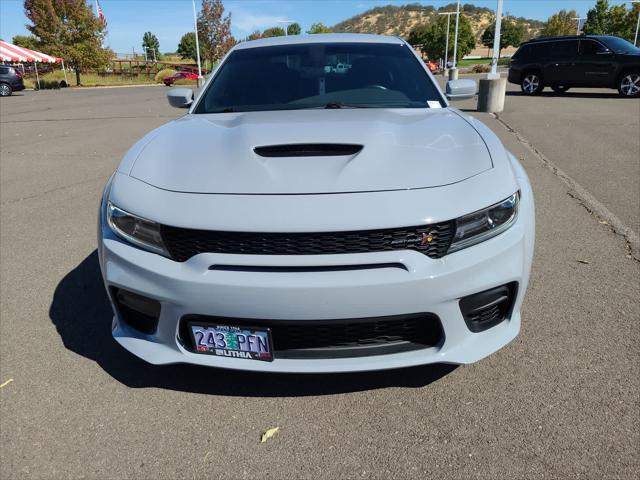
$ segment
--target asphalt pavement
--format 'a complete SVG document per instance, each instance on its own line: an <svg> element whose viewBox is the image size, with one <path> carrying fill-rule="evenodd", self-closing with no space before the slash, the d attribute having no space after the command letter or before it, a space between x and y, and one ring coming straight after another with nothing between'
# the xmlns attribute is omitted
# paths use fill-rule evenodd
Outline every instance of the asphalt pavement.
<svg viewBox="0 0 640 480"><path fill-rule="evenodd" d="M640 473L640 264L630 256L626 242L604 220L592 214L542 160L492 115L478 114L522 161L530 176L536 197L537 237L532 276L523 311L523 331L513 343L483 361L465 367L435 366L374 373L330 375L266 375L183 366L153 367L128 354L110 338L111 312L101 282L96 253L96 219L100 190L128 147L149 130L183 114L167 105L162 87L27 92L0 100L0 386L0 478L443 478L637 478ZM622 116L638 139L638 104L597 94L533 99L509 95L503 116L553 162L567 162L586 137L599 138L608 151L607 160L622 168L636 146L611 135L615 125L601 126ZM576 169L585 187L597 196L598 183L616 185L622 196L598 197L622 218L638 201L637 169L591 171L597 162L596 153ZM276 425L280 430L263 445L259 435ZM628 207L621 203L625 194L631 200Z"/></svg>
<svg viewBox="0 0 640 480"><path fill-rule="evenodd" d="M563 94L557 94L547 87L540 95L532 97L522 94L519 85L507 84L505 110L499 114L500 119L526 139L602 204L614 215L635 232L636 236L640 234L640 99L629 99L619 96L616 89L571 89ZM465 107L476 109L476 100L463 103ZM440 83L444 86L444 80L439 76ZM482 75L472 75L477 79Z"/></svg>

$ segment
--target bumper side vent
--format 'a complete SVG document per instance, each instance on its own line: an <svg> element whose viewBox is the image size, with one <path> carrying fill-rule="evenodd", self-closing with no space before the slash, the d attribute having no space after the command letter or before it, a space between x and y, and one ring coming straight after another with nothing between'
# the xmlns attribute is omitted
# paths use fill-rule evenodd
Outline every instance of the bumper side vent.
<svg viewBox="0 0 640 480"><path fill-rule="evenodd" d="M119 288L112 287L111 290L113 300L116 305L121 318L127 325L145 334L153 334L157 329L161 308L161 304L156 300Z"/></svg>
<svg viewBox="0 0 640 480"><path fill-rule="evenodd" d="M462 298L459 303L462 314L469 330L475 333L481 332L490 328L500 323L511 316L518 285L516 281L511 283Z"/></svg>

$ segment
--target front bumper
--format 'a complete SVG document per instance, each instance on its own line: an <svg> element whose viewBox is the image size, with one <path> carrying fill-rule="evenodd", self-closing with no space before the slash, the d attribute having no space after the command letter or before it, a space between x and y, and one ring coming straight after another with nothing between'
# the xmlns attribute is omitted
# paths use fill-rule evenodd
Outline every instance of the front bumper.
<svg viewBox="0 0 640 480"><path fill-rule="evenodd" d="M521 201L518 220L508 231L480 244L434 260L416 251L400 251L335 255L275 256L199 254L183 264L131 246L118 239L102 221L99 239L100 264L106 286L122 288L159 300L162 306L157 331L151 335L143 334L123 323L116 312L113 321L113 336L122 346L139 357L153 364L188 363L226 368L278 372L339 372L387 369L440 362L458 364L472 363L498 350L517 336L520 326L520 309L528 281L533 244L533 207L530 189ZM276 358L270 362L202 355L186 350L178 339L179 320L191 314L239 318L296 320L343 319L417 313L429 312L439 316L444 332L444 342L434 347L392 354L346 358L300 359ZM518 281L519 288L510 318L484 332L472 333L467 327L459 306L459 298L508 283ZM287 267L384 264L380 268L326 272L221 271L208 269L216 264L256 267ZM404 268L391 268L388 264L401 264Z"/></svg>
<svg viewBox="0 0 640 480"><path fill-rule="evenodd" d="M522 79L522 70L517 68L511 67L508 72L508 78L507 78L509 83L518 84L520 84Z"/></svg>

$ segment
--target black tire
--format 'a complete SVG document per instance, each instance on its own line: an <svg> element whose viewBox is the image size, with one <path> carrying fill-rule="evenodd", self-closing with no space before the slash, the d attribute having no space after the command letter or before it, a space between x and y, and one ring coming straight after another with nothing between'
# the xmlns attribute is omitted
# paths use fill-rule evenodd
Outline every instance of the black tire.
<svg viewBox="0 0 640 480"><path fill-rule="evenodd" d="M640 97L640 72L636 71L632 71L623 73L618 80L617 85L619 93L621 96L629 98L635 98Z"/></svg>
<svg viewBox="0 0 640 480"><path fill-rule="evenodd" d="M521 83L520 82L522 92L526 95L537 95L541 93L544 88L544 82L542 77L540 73L536 71L530 71L524 73Z"/></svg>
<svg viewBox="0 0 640 480"><path fill-rule="evenodd" d="M12 89L10 85L6 83L0 83L0 97L6 97L11 96L12 92Z"/></svg>
<svg viewBox="0 0 640 480"><path fill-rule="evenodd" d="M553 86L552 89L555 93L564 93L568 91L570 87L564 86Z"/></svg>

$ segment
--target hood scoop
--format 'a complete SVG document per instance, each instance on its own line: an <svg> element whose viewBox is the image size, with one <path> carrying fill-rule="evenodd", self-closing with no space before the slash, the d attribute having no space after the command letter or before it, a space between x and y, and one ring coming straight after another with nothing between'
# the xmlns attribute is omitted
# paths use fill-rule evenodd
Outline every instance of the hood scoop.
<svg viewBox="0 0 640 480"><path fill-rule="evenodd" d="M288 144L263 146L255 147L253 152L263 157L301 157L324 156L348 156L357 154L363 149L363 145L351 144L321 143L315 143L311 144Z"/></svg>

